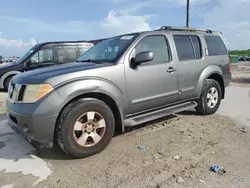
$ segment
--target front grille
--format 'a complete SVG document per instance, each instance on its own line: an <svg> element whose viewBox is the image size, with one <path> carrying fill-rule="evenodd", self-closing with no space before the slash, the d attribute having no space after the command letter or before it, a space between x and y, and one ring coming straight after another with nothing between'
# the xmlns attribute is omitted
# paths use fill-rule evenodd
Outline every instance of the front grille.
<svg viewBox="0 0 250 188"><path fill-rule="evenodd" d="M25 88L26 90L26 85L22 85L18 95L18 101L22 101L24 96Z"/></svg>

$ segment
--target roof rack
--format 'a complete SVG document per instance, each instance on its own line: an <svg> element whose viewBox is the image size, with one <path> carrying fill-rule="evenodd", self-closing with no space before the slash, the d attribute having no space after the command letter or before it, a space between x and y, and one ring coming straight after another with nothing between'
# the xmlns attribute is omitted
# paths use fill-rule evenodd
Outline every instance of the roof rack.
<svg viewBox="0 0 250 188"><path fill-rule="evenodd" d="M166 26L162 26L159 30L175 31L194 31L210 33L218 33L222 34L222 32L217 31L213 31L209 29L201 29L197 28L185 27L180 27Z"/></svg>

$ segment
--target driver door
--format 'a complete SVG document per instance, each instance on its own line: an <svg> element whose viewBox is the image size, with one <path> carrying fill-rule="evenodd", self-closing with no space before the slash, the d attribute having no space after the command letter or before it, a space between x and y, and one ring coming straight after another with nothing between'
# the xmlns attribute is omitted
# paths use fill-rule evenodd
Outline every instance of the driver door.
<svg viewBox="0 0 250 188"><path fill-rule="evenodd" d="M143 111L147 111L155 108L159 108L172 103L176 102L179 94L178 89L178 76L176 68L176 62L172 61L171 54L170 46L167 37L164 35L150 35L144 37L136 44L126 62L125 66L127 91L128 99L130 107L129 106L128 113L131 114L138 113ZM135 68L131 68L130 63L132 58L134 58L138 53L148 51L153 52L153 61L145 62Z"/></svg>

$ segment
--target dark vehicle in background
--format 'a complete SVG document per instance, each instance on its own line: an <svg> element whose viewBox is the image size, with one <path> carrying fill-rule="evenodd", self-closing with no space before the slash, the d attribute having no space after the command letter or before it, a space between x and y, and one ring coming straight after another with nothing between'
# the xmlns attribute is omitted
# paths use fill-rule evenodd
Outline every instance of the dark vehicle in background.
<svg viewBox="0 0 250 188"><path fill-rule="evenodd" d="M3 59L1 55L0 57L0 64L4 63L3 62Z"/></svg>
<svg viewBox="0 0 250 188"><path fill-rule="evenodd" d="M240 56L239 59L239 61L250 61L250 56Z"/></svg>
<svg viewBox="0 0 250 188"><path fill-rule="evenodd" d="M3 65L0 68L0 89L7 90L11 78L17 74L27 71L33 70L39 68L73 62L81 55L82 55L89 49L97 43L103 40L101 39L97 40L87 41L64 41L50 42L40 43L31 48L27 53L18 59L14 62Z"/></svg>

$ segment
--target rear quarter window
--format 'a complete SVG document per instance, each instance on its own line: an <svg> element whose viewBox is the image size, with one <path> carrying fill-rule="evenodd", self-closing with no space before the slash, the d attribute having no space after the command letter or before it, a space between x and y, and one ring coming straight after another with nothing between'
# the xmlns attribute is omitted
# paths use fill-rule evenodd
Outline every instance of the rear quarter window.
<svg viewBox="0 0 250 188"><path fill-rule="evenodd" d="M204 36L208 49L208 54L209 56L213 56L228 55L227 50L224 43L220 37L218 36Z"/></svg>

